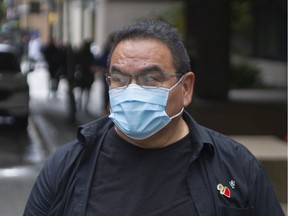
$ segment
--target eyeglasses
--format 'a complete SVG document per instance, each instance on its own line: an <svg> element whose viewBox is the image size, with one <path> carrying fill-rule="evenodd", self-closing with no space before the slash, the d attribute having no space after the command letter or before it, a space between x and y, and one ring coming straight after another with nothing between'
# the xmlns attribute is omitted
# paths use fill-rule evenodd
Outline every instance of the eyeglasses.
<svg viewBox="0 0 288 216"><path fill-rule="evenodd" d="M153 71L145 72L137 74L126 74L116 71L118 72L108 73L105 74L108 85L112 88L122 87L126 87L131 83L132 79L133 78L134 78L137 84L144 88L147 87L151 88L152 87L159 88L157 87L162 87L163 82L168 78L173 77L177 77L178 79L184 74L182 73L165 73L158 71Z"/></svg>

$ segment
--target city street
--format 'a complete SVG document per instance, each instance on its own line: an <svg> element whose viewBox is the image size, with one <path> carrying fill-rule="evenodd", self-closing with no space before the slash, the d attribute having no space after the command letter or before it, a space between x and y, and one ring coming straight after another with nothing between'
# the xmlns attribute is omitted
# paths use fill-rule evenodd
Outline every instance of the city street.
<svg viewBox="0 0 288 216"><path fill-rule="evenodd" d="M7 126L1 125L0 134L0 189L1 202L0 203L1 215L6 216L22 215L23 209L28 195L34 181L40 170L44 157L45 159L41 141L36 132L34 123L30 121L27 131L20 129L15 129L11 126Z"/></svg>

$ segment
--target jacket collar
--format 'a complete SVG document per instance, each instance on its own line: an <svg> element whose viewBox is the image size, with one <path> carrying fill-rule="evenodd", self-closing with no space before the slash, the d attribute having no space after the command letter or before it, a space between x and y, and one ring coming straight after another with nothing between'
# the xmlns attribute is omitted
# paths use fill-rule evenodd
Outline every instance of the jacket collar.
<svg viewBox="0 0 288 216"><path fill-rule="evenodd" d="M187 111L183 111L183 117L187 124L189 128L193 146L194 148L194 152L191 159L191 162L198 158L202 152L206 152L211 154L211 156L214 155L214 143L210 135L209 134L209 129L206 128L198 124L191 116Z"/></svg>
<svg viewBox="0 0 288 216"><path fill-rule="evenodd" d="M194 152L192 160L194 160L199 157L200 153L203 151L207 151L214 154L214 143L209 134L208 129L198 124L191 116L187 111L183 111L183 117L187 124L189 128L192 140L194 147ZM78 139L82 145L88 145L92 144L95 139L96 138L105 134L108 130L114 126L114 124L108 116L105 116L101 118L88 123L78 127L77 134Z"/></svg>
<svg viewBox="0 0 288 216"><path fill-rule="evenodd" d="M77 137L80 143L85 146L93 144L93 142L97 137L102 136L111 128L112 128L114 124L113 123L108 116L105 116L103 117L78 127L77 132Z"/></svg>

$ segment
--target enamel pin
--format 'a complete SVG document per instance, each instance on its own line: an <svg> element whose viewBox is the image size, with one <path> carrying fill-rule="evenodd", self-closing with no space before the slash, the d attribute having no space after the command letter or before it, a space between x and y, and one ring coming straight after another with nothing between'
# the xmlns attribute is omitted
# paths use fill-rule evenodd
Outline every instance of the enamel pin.
<svg viewBox="0 0 288 216"><path fill-rule="evenodd" d="M221 195L223 195L227 197L228 198L230 198L231 194L231 192L229 188L225 186L221 185L223 184L218 184L217 186L217 190L219 190Z"/></svg>
<svg viewBox="0 0 288 216"><path fill-rule="evenodd" d="M235 190L236 182L234 180L230 180L229 183L233 190L234 188Z"/></svg>

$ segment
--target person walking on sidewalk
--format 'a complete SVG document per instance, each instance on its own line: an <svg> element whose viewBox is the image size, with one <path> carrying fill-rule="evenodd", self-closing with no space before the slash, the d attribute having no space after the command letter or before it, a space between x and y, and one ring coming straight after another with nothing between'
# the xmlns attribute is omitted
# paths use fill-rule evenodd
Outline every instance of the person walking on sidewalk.
<svg viewBox="0 0 288 216"><path fill-rule="evenodd" d="M60 80L65 74L67 65L66 64L66 55L65 50L61 41L55 41L52 39L47 45L42 48L42 52L45 59L48 65L48 70L50 77L49 88L50 86L50 94L52 98L56 98L57 97L57 93Z"/></svg>
<svg viewBox="0 0 288 216"><path fill-rule="evenodd" d="M91 88L94 81L95 71L94 58L90 48L91 42L90 40L85 40L79 50L76 51L75 56L76 54L75 61L75 72L74 76L75 80L75 84L79 89L79 93L76 97L76 102L78 106L78 109L83 111L88 112L88 105L90 94Z"/></svg>
<svg viewBox="0 0 288 216"><path fill-rule="evenodd" d="M77 215L142 216L188 216L192 215L209 216L213 215L280 216L284 215L270 183L263 169L258 161L244 146L229 138L212 130L199 125L185 109L192 102L195 77L191 70L187 52L175 28L166 22L157 20L143 19L117 32L108 59L109 71L106 75L109 88L111 111L110 115L81 126L78 130L78 138L59 149L52 158L47 161L34 185L26 205L24 216L64 215L71 216Z"/></svg>

